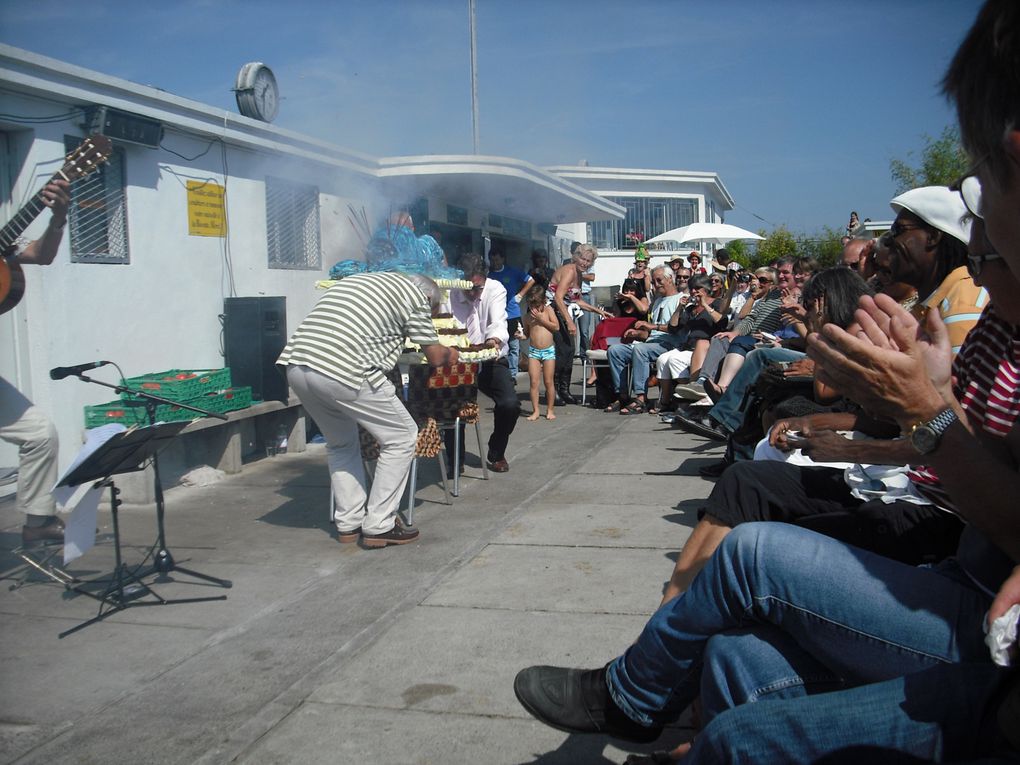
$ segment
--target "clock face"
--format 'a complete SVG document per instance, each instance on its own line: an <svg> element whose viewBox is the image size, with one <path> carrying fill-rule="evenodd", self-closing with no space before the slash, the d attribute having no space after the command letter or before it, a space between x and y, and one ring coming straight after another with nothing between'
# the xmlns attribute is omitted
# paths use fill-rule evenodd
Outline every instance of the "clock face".
<svg viewBox="0 0 1020 765"><path fill-rule="evenodd" d="M254 97L256 105L264 121L272 121L278 113L278 93L276 81L272 72L264 67L259 70L254 83Z"/></svg>
<svg viewBox="0 0 1020 765"><path fill-rule="evenodd" d="M278 113L279 101L278 89L275 77L270 69L260 62L253 62L244 65L239 72L235 88L239 111L245 116L267 122L272 121Z"/></svg>

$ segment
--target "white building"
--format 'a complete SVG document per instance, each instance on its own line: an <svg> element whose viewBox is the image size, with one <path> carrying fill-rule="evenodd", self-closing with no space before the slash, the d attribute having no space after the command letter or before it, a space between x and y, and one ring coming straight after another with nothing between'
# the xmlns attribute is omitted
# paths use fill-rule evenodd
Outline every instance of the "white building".
<svg viewBox="0 0 1020 765"><path fill-rule="evenodd" d="M569 239L594 243L599 250L594 287L618 287L632 265L636 244L667 231L697 222L724 222L724 213L734 208L734 201L717 173L685 171L594 167L583 165L549 167L549 171L623 207L626 212L624 219L607 219L561 227L558 236ZM678 252L685 254L695 250L701 252L706 262L710 260L711 252L703 247L664 242L650 247L651 266L661 264ZM556 245L564 247L562 238Z"/></svg>
<svg viewBox="0 0 1020 765"><path fill-rule="evenodd" d="M19 305L0 317L0 373L51 415L62 438L61 465L77 451L84 425L83 406L113 399L112 391L71 379L52 382L49 369L100 359L117 362L125 376L168 370L224 367L222 324L225 297L284 296L288 327L293 328L320 296L314 286L338 260L363 258L358 219L364 216L373 228L398 209L410 209L419 234L437 232L452 263L463 253L499 246L514 265L525 266L534 247L556 251L572 238L597 241L609 260L605 242L621 245L620 235L640 221L648 235L695 220L717 220L733 203L716 174L586 168L541 168L512 158L476 156L372 157L230 112L5 45L0 45L0 219L7 222L61 167L64 155L94 131L113 138L113 156L99 171L75 183L71 214L56 262L47 268L26 267L27 290ZM16 464L15 450L0 442L0 465ZM32 239L46 226L46 211L25 232ZM254 431L245 434L250 448L261 449ZM114 371L101 370L95 377L117 382Z"/></svg>

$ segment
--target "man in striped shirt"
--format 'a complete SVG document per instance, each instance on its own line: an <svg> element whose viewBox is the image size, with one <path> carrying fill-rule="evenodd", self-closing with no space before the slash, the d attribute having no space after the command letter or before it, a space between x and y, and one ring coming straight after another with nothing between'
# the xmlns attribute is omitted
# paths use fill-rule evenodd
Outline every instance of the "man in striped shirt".
<svg viewBox="0 0 1020 765"><path fill-rule="evenodd" d="M403 527L395 518L415 452L418 428L385 375L396 366L405 338L421 346L430 366L438 367L457 362L458 350L440 345L431 318L438 311L442 297L436 284L422 275L375 272L349 276L328 290L296 330L276 363L286 368L290 385L326 438L336 511L334 517L340 543L354 543L360 535L366 548L409 543L418 537L417 529ZM376 438L381 448L370 493L366 492L366 481L360 451L359 424Z"/></svg>

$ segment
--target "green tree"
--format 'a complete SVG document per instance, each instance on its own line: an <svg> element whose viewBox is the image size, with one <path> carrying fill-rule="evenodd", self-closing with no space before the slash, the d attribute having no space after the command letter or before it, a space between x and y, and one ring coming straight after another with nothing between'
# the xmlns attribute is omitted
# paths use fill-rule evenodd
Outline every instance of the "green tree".
<svg viewBox="0 0 1020 765"><path fill-rule="evenodd" d="M750 255L748 251L748 247L746 242L742 240L733 240L725 245L725 248L729 254L732 260L746 267L750 261Z"/></svg>
<svg viewBox="0 0 1020 765"><path fill-rule="evenodd" d="M767 265L781 257L794 257L798 255L796 238L785 226L781 226L768 233L763 230L758 231L759 236L766 237L762 240L758 241L756 251L752 260L752 266L756 268Z"/></svg>
<svg viewBox="0 0 1020 765"><path fill-rule="evenodd" d="M922 135L925 145L921 152L920 165L914 168L906 161L895 158L890 161L890 170L891 176L896 185L896 194L921 186L948 185L960 177L968 168L969 160L962 146L958 131L955 127L946 126L937 140L926 134ZM907 152L908 159L912 157L914 152Z"/></svg>
<svg viewBox="0 0 1020 765"><path fill-rule="evenodd" d="M841 259L843 247L840 241L842 233L826 225L823 231L812 235L799 237L797 241L798 249L798 255L812 257L816 259L822 267L829 267L838 263Z"/></svg>

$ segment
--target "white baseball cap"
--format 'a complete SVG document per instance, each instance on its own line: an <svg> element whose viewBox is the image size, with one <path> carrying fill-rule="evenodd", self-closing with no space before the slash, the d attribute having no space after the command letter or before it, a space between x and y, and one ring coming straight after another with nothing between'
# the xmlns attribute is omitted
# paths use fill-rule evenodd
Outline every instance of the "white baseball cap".
<svg viewBox="0 0 1020 765"><path fill-rule="evenodd" d="M971 218L960 194L944 186L928 186L910 190L892 199L890 205L897 214L904 209L912 213L931 226L958 239L966 245L970 240Z"/></svg>

